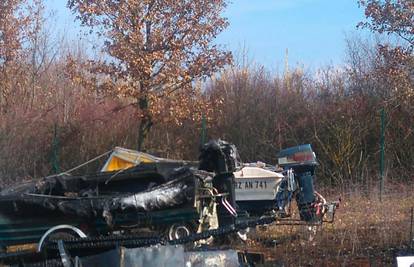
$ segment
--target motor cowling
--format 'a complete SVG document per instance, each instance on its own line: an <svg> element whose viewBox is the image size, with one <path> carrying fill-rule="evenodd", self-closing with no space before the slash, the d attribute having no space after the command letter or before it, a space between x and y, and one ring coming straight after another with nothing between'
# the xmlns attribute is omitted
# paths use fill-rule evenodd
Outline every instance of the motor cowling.
<svg viewBox="0 0 414 267"><path fill-rule="evenodd" d="M317 215L317 211L315 207L316 201L314 186L315 172L315 168L317 165L316 156L312 149L310 144L306 144L285 149L279 152L278 159L279 166L284 168L285 172L291 170L294 176L294 179L297 184L297 188L295 192L295 197L299 211L300 219L306 221L313 221L318 219Z"/></svg>

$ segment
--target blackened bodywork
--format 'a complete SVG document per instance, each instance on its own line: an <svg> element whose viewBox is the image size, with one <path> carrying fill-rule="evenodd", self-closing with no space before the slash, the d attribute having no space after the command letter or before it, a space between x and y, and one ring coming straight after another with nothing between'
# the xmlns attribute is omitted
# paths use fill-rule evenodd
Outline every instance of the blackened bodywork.
<svg viewBox="0 0 414 267"><path fill-rule="evenodd" d="M234 145L222 140L211 140L202 147L199 159L199 169L210 172L214 172L215 176L212 182L213 187L220 193L228 194L228 202L232 207L236 208L235 183L234 173L240 164L240 161L237 149ZM228 212L228 208L222 203L218 206L219 222L219 226L235 223L235 216L227 216Z"/></svg>
<svg viewBox="0 0 414 267"><path fill-rule="evenodd" d="M4 246L28 242L36 242L47 229L58 224L68 224L81 227L86 225L89 232L100 234L127 227L155 227L177 223L198 224L203 208L209 200L204 197L199 197L200 192L206 193L206 188L211 188L211 184L217 186L218 192L210 191L222 195L210 198L219 201L225 199L235 204L233 182L234 178L232 173L235 167L236 151L234 146L223 141L215 141L205 145L202 150L199 169L193 167L182 161L172 162L142 163L137 166L117 171L95 173L87 175L78 175L62 174L43 178L12 186L0 192L0 244Z"/></svg>
<svg viewBox="0 0 414 267"><path fill-rule="evenodd" d="M32 181L10 187L0 192L0 245L6 246L12 244L31 242L37 242L47 229L60 224L67 224L79 227L84 225L91 232L98 234L103 233L132 225L141 226L160 226L180 222L194 222L200 218L195 203L199 188L204 187L206 179L211 181L213 174L188 167L182 167L174 168L170 166L165 167L163 163L147 163L119 172L110 172L76 176L63 174Z"/></svg>

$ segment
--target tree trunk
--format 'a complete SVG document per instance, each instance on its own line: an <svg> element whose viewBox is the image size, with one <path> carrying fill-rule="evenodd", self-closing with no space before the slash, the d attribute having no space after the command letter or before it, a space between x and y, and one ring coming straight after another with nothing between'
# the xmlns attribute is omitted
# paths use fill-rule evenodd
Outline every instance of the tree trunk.
<svg viewBox="0 0 414 267"><path fill-rule="evenodd" d="M142 151L144 146L144 142L153 124L151 115L149 109L148 97L145 95L138 99L138 107L142 113L141 121L140 122L138 131L137 148L138 151Z"/></svg>

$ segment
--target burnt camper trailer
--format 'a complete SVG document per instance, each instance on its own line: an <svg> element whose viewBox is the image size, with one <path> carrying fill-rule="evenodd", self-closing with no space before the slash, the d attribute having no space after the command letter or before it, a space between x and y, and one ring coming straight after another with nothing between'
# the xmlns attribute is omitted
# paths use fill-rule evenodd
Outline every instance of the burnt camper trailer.
<svg viewBox="0 0 414 267"><path fill-rule="evenodd" d="M0 192L0 244L4 249L13 245L34 243L40 251L45 241L53 235L63 233L78 237L105 235L115 233L125 234L132 231L139 232L142 228L164 235L169 239L177 239L194 232L222 226L223 223L232 222L224 217L235 217L234 195L229 186L232 182L232 172L235 162L232 157L233 150L223 151L229 145L222 142L204 145L200 160L200 169L192 168L181 162L167 162L145 163L125 169L77 176L64 173L12 186ZM221 213L209 213L216 204Z"/></svg>

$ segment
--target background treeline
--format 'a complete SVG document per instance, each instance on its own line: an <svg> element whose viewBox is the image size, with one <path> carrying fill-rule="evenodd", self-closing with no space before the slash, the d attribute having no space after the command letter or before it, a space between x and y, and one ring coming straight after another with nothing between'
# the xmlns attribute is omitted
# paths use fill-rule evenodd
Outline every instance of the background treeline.
<svg viewBox="0 0 414 267"><path fill-rule="evenodd" d="M311 72L299 66L276 73L247 60L239 60L242 64L233 64L209 79L193 83L194 94L184 99L177 96L176 102L181 102L182 114L166 104L157 111L159 115L145 141L146 151L162 157L193 160L197 158L202 132L204 118L208 138L222 138L237 145L243 162L259 161L277 164L277 153L280 149L305 143L311 143L320 162L318 171L319 181L331 185L349 186L355 184L371 185L378 180L380 141L380 112L383 107L386 113L385 149L387 180L412 182L414 167L414 108L413 53L395 49L389 50L385 45L353 37L347 40L346 59L340 67L328 66ZM92 84L86 85L73 73L82 69L91 52L85 43L60 39L46 30L44 8L40 0L24 4L7 0L3 9L10 7L10 14L15 14L15 22L0 12L0 30L2 36L0 48L0 174L2 185L21 179L44 176L72 168L117 146L136 148L140 119L133 101L127 97L111 96L98 90L100 75L91 76ZM88 171L94 171L103 160L82 169Z"/></svg>

